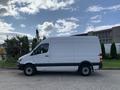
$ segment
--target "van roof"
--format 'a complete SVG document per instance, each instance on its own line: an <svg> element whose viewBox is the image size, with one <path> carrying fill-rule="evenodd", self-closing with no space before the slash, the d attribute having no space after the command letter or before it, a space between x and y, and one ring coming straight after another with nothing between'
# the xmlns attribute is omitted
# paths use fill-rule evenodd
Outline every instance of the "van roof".
<svg viewBox="0 0 120 90"><path fill-rule="evenodd" d="M64 41L69 40L73 40L78 39L76 40L81 39L85 39L86 41L86 38L88 42L88 40L92 41L90 40L94 41L92 40L98 40L98 37L96 36L71 36L67 37L51 37L46 39L42 41L42 43L47 42L49 42L51 40L56 40L54 41L59 40L64 40L62 41L66 40Z"/></svg>
<svg viewBox="0 0 120 90"><path fill-rule="evenodd" d="M70 39L75 38L84 38L82 39L86 38L84 39L88 38L92 38L90 39L94 38L98 38L97 39L99 38L96 36L67 36L69 37L65 36L67 37L51 37L47 39L66 39L70 38L68 39L72 38Z"/></svg>

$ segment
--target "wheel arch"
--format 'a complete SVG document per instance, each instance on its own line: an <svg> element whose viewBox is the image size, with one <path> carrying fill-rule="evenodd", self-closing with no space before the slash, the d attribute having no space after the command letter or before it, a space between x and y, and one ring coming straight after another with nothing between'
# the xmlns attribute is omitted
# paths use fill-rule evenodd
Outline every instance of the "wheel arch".
<svg viewBox="0 0 120 90"><path fill-rule="evenodd" d="M93 66L91 62L86 60L85 60L81 62L79 66L80 69L83 65L90 65L90 66L93 71Z"/></svg>
<svg viewBox="0 0 120 90"><path fill-rule="evenodd" d="M87 64L87 65L91 65L93 64L89 61L85 60L81 62L80 65Z"/></svg>
<svg viewBox="0 0 120 90"><path fill-rule="evenodd" d="M24 67L28 65L30 65L34 67L36 70L36 66L34 64L30 63L26 63L25 65L24 63Z"/></svg>

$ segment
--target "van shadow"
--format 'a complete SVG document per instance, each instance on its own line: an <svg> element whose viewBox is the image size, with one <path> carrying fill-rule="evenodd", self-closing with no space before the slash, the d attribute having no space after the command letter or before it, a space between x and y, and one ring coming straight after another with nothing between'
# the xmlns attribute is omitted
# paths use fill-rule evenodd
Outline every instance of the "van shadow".
<svg viewBox="0 0 120 90"><path fill-rule="evenodd" d="M65 76L70 77L99 77L97 78L101 77L100 78L105 76L101 73L99 72L94 72L89 76L83 76L79 74L81 73L76 72L68 71L70 72L66 71L68 72L64 71L40 71L36 73L37 74L33 76L53 76L51 77L56 76L60 76L67 77Z"/></svg>
<svg viewBox="0 0 120 90"><path fill-rule="evenodd" d="M38 71L36 75L40 75L41 77L41 75L48 76L52 75L54 76L61 75L66 76L67 75L72 76L76 75L74 76L79 75L81 75L76 72L72 72L68 71L70 72L66 71L68 72L64 71L39 71L39 73Z"/></svg>
<svg viewBox="0 0 120 90"><path fill-rule="evenodd" d="M77 72L76 72L68 71L70 72L66 71L68 72L64 71L41 71L37 72L34 76L68 76L72 77L70 76L75 77L73 76L85 77L81 75ZM86 77L100 77L100 78L105 76L100 72L94 72L89 76ZM23 76L25 76L23 72L19 72L21 73L18 73L18 75Z"/></svg>

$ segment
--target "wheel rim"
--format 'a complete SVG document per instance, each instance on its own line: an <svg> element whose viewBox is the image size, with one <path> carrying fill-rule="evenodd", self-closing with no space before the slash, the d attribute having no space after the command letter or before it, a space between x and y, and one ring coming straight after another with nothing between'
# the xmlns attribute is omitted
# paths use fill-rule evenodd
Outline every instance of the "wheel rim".
<svg viewBox="0 0 120 90"><path fill-rule="evenodd" d="M82 72L85 76L86 75L89 74L89 70L90 71L88 67L83 67Z"/></svg>
<svg viewBox="0 0 120 90"><path fill-rule="evenodd" d="M27 75L31 75L33 73L33 69L31 67L27 67L26 70L25 70Z"/></svg>

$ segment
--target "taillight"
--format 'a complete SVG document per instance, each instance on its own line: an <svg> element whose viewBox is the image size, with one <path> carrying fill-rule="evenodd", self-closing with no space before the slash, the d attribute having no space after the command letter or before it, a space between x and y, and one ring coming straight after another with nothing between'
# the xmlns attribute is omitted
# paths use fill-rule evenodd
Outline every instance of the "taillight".
<svg viewBox="0 0 120 90"><path fill-rule="evenodd" d="M100 62L104 61L103 60L102 53L99 54Z"/></svg>

